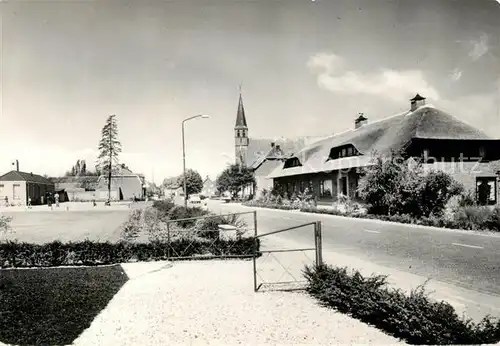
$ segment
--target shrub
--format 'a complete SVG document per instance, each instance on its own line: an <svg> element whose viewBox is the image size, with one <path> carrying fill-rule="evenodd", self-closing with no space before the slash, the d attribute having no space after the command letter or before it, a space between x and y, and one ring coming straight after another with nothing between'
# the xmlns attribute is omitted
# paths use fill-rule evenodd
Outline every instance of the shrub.
<svg viewBox="0 0 500 346"><path fill-rule="evenodd" d="M466 206L462 207L455 211L452 222L456 228L474 230L479 230L485 226L487 220L491 218L492 211L489 207L483 206Z"/></svg>
<svg viewBox="0 0 500 346"><path fill-rule="evenodd" d="M250 201L248 202L243 203L244 206L255 207L256 207L285 210L293 210L300 209L296 206L294 206L288 202L288 204L279 204L275 202L275 203L269 202L271 203L266 203L255 201Z"/></svg>
<svg viewBox="0 0 500 346"><path fill-rule="evenodd" d="M205 255L230 256L239 255L252 256L254 249L258 252L260 245L259 239L254 244L255 238L247 237L235 240L218 240L211 242L188 239L180 239L174 240L169 243L163 242L135 243L124 242L112 243L107 242L103 243L89 241L64 243L58 241L41 245L28 243L12 242L0 243L0 268L19 267L50 267L68 265L85 265L89 266L114 264L135 261L165 260L178 255L187 256Z"/></svg>
<svg viewBox="0 0 500 346"><path fill-rule="evenodd" d="M142 227L142 209L136 209L131 211L127 220L122 226L121 239L126 241L130 241L136 239L139 235L141 231Z"/></svg>
<svg viewBox="0 0 500 346"><path fill-rule="evenodd" d="M231 214L229 215L222 215L210 216L196 220L194 227L194 229L198 231L200 236L212 239L219 238L219 224L233 225L239 229L243 229L247 227L245 220L241 219L240 215Z"/></svg>
<svg viewBox="0 0 500 346"><path fill-rule="evenodd" d="M500 232L500 206L496 205L489 216L485 221L485 225L487 229Z"/></svg>
<svg viewBox="0 0 500 346"><path fill-rule="evenodd" d="M304 275L308 282L307 292L317 299L324 305L335 309L343 313L347 313L364 322L375 326L394 336L405 340L411 344L474 344L497 343L500 339L500 321L495 321L487 316L478 325L459 317L451 305L445 302L435 302L430 299L422 286L411 292L409 296L400 291L388 288L386 276L372 276L366 279L357 271L350 275L346 268L339 268L323 265L313 267L305 266Z"/></svg>
<svg viewBox="0 0 500 346"><path fill-rule="evenodd" d="M184 219L193 218L206 215L209 213L208 211L198 207L189 207L185 208L184 206L174 206L168 213L168 218L171 220L179 220ZM195 219L191 220L185 220L174 223L182 228L188 228L194 226L196 220Z"/></svg>
<svg viewBox="0 0 500 346"><path fill-rule="evenodd" d="M412 160L408 160L400 162L398 157L393 154L389 159L378 158L371 167L365 169L367 174L361 179L358 190L360 197L370 204L369 213L384 215L395 214L408 214L414 217L428 216L432 214L437 215L442 215L446 205L451 198L462 193L463 187L445 172L437 171L424 172L421 164Z"/></svg>
<svg viewBox="0 0 500 346"><path fill-rule="evenodd" d="M175 207L175 203L173 201L169 200L157 200L159 201L154 201L152 207L158 210L161 214L162 215L168 215L168 214L171 209Z"/></svg>

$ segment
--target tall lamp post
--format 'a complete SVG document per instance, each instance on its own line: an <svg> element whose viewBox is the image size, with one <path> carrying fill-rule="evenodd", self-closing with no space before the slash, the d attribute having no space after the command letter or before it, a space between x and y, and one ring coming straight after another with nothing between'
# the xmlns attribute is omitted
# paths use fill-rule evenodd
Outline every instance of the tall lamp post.
<svg viewBox="0 0 500 346"><path fill-rule="evenodd" d="M184 133L185 133L184 129L184 125L186 121L198 118L209 118L209 116L204 114L200 114L184 119L182 122L182 140L183 160L183 180L184 200L184 205L186 209L187 207L187 192L186 175L186 171L185 152L185 144Z"/></svg>

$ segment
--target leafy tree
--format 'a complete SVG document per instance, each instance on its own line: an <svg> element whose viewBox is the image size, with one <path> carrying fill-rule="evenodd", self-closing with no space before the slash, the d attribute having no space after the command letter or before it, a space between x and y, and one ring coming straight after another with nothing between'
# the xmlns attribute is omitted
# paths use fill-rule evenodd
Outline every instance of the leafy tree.
<svg viewBox="0 0 500 346"><path fill-rule="evenodd" d="M216 187L220 194L226 191L229 191L233 197L239 192L242 188L251 184L255 185L255 179L254 174L252 170L246 167L241 167L237 164L234 164L225 169L216 179Z"/></svg>
<svg viewBox="0 0 500 346"><path fill-rule="evenodd" d="M107 119L105 124L101 132L101 138L98 149L99 149L98 163L99 171L104 174L108 174L108 204L110 203L111 191L111 182L113 167L117 165L119 161L119 155L122 150L120 141L118 139L118 128L116 119L116 115L110 115Z"/></svg>
<svg viewBox="0 0 500 346"><path fill-rule="evenodd" d="M393 153L390 157L385 159L377 157L373 165L365 169L365 175L361 178L358 190L360 197L370 204L370 212L376 214L405 214L417 217L436 215L441 215L450 199L462 192L463 187L448 174L440 171L425 172L420 162L416 162L412 160L402 160L401 156Z"/></svg>
<svg viewBox="0 0 500 346"><path fill-rule="evenodd" d="M186 181L187 197L192 194L197 194L201 192L203 187L203 181L200 174L196 171L191 169L187 169L189 170L186 170ZM183 187L184 181L184 175L181 175L178 179L178 183Z"/></svg>

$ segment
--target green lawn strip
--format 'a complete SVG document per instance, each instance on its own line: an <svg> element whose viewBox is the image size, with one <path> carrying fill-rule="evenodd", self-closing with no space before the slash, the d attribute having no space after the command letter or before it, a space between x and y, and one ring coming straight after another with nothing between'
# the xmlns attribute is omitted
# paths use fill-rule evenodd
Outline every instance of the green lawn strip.
<svg viewBox="0 0 500 346"><path fill-rule="evenodd" d="M35 269L0 269L0 342L17 345L64 345L71 344L84 330L88 328L100 311L104 309L112 298L120 289L128 279L120 265L109 266Z"/></svg>

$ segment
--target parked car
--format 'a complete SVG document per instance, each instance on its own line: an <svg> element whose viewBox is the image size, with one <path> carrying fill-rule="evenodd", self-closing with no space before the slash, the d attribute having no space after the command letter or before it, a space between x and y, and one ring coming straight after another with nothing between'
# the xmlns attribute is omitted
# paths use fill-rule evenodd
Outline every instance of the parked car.
<svg viewBox="0 0 500 346"><path fill-rule="evenodd" d="M188 198L188 203L193 204L201 204L201 199L199 195L190 195Z"/></svg>

